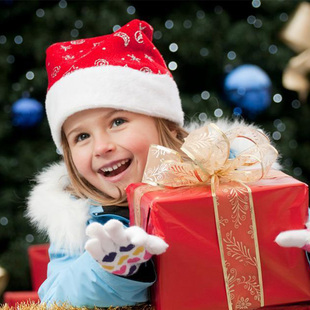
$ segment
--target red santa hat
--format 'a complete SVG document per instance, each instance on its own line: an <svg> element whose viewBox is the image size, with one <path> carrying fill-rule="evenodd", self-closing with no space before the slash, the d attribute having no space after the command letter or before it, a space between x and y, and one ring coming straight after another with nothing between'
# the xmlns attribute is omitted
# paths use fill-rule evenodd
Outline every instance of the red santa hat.
<svg viewBox="0 0 310 310"><path fill-rule="evenodd" d="M183 113L178 88L161 55L152 42L153 29L148 23L138 20L133 20L112 34L91 38L52 44L47 50L46 66L48 75L48 89L46 99L46 111L53 139L58 149L61 149L61 129L64 122L69 116L77 112L88 109L104 107L130 111L170 120L183 126Z"/></svg>

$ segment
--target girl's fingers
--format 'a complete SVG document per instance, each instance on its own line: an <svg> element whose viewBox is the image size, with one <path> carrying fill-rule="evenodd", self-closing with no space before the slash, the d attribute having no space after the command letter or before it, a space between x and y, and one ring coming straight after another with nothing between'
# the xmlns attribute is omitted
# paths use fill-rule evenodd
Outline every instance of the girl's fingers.
<svg viewBox="0 0 310 310"><path fill-rule="evenodd" d="M159 237L153 235L149 235L148 238L145 248L150 254L157 255L164 253L167 249L168 248L168 244L162 239Z"/></svg>
<svg viewBox="0 0 310 310"><path fill-rule="evenodd" d="M102 250L100 241L97 239L91 239L87 241L85 245L85 250L87 250L96 261L100 262L105 255L106 253L105 254Z"/></svg>
<svg viewBox="0 0 310 310"><path fill-rule="evenodd" d="M117 249L122 246L127 246L131 244L137 247L143 246L149 253L153 255L155 254L157 255L165 252L168 247L167 243L159 237L147 234L143 229L137 226L132 226L126 229L121 222L117 220L109 220L106 224L102 225L96 222L92 223L88 226L86 230L86 234L91 238L87 243L87 248L85 247L94 257L103 256L107 253L117 252Z"/></svg>
<svg viewBox="0 0 310 310"><path fill-rule="evenodd" d="M102 225L101 224L97 222L92 222L94 223L89 224L86 229L86 235L90 237L91 238L98 238L99 240L101 233L101 229Z"/></svg>
<svg viewBox="0 0 310 310"><path fill-rule="evenodd" d="M305 230L296 230L286 231L281 233L276 237L275 242L279 245L283 247L297 247L301 248L310 242L310 233L309 231L304 229Z"/></svg>
<svg viewBox="0 0 310 310"><path fill-rule="evenodd" d="M147 251L151 254L157 254L157 255L162 253L165 252L168 247L168 245L165 241L160 238L156 236L147 234L143 229L137 226L133 226L128 228L126 233L130 242L131 243L137 246L144 246Z"/></svg>
<svg viewBox="0 0 310 310"><path fill-rule="evenodd" d="M118 245L127 245L129 242L127 238L127 236L125 232L126 228L124 226L120 221L113 219L111 220L110 220L103 226L106 232L110 237L113 242Z"/></svg>
<svg viewBox="0 0 310 310"><path fill-rule="evenodd" d="M86 234L93 239L98 239L100 242L101 248L104 252L108 253L116 251L116 247L113 241L106 231L105 232L104 226L96 222L89 224L86 230Z"/></svg>
<svg viewBox="0 0 310 310"><path fill-rule="evenodd" d="M148 238L148 234L141 228L137 226L131 226L125 230L129 243L133 244L137 246L145 246L146 243Z"/></svg>

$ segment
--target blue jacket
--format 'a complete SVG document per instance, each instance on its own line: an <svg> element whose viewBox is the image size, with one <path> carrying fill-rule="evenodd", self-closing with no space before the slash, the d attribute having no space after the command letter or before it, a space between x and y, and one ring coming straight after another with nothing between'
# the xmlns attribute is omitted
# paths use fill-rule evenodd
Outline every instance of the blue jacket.
<svg viewBox="0 0 310 310"><path fill-rule="evenodd" d="M148 288L155 282L155 273L149 282L140 282L111 274L102 269L98 263L86 252L75 255L69 255L64 251L57 250L51 245L49 250L50 260L48 267L48 278L42 285L39 290L39 294L41 301L51 305L53 302L60 303L67 302L74 306L99 307L133 305L139 303L148 301ZM90 218L88 223L95 221L99 222L103 224L112 218L118 219L128 226L129 222L126 218L115 215L104 213L101 207L90 205Z"/></svg>
<svg viewBox="0 0 310 310"><path fill-rule="evenodd" d="M37 177L38 184L32 190L29 198L27 215L40 231L44 231L48 234L50 242L49 254L51 259L48 268L48 277L38 291L41 301L50 305L54 303L67 303L74 306L101 307L133 305L149 301L148 288L155 282L156 276L152 262L143 265L136 275L127 278L108 273L83 249L86 240L85 229L89 223L96 221L102 224L112 218L122 221L125 226L129 224L128 219L117 215L105 213L101 207L91 205L89 200L74 199L63 189L66 185L66 172L63 165L54 165ZM147 277L143 276L143 281L139 281L139 271L144 274L146 270Z"/></svg>

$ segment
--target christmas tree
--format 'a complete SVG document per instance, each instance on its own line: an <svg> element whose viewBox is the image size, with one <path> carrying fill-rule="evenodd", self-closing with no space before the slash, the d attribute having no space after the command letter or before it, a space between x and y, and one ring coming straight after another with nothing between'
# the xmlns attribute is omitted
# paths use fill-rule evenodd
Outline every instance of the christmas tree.
<svg viewBox="0 0 310 310"><path fill-rule="evenodd" d="M46 242L43 236L38 234L24 217L27 196L36 173L49 164L60 159L51 138L46 118L42 113L46 93L47 79L45 68L45 50L52 43L111 33L134 18L146 20L154 27L154 42L163 55L178 85L187 121L194 119L202 121L224 118L233 119L243 119L248 122L253 122L269 133L273 143L279 151L281 164L285 172L305 182L310 180L310 164L308 157L310 150L308 139L310 132L309 119L310 111L308 99L301 100L298 92L284 88L282 81L283 73L291 58L297 55L296 51L283 40L281 33L301 1L280 0L226 1L64 1L25 1L1 0L0 5L0 72L0 139L1 143L0 164L0 240L1 244L0 265L6 269L11 277L7 290L30 290L29 266L27 259L28 245ZM256 81L243 84L252 69L263 76L263 85ZM228 81L229 76L240 88L231 86ZM233 76L234 69L241 69L237 78Z"/></svg>

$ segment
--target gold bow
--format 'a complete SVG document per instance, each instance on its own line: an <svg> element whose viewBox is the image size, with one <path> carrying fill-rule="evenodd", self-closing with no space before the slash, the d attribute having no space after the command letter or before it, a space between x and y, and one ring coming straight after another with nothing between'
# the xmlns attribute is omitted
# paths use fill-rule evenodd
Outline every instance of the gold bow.
<svg viewBox="0 0 310 310"><path fill-rule="evenodd" d="M310 3L306 2L300 3L289 22L280 34L282 39L291 49L300 54L294 57L290 60L283 73L282 82L285 88L298 92L300 100L304 102L306 101L310 88L310 82L308 76L310 69Z"/></svg>
<svg viewBox="0 0 310 310"><path fill-rule="evenodd" d="M142 182L154 185L173 187L209 184L221 182L235 181L244 182L254 182L264 177L268 172L271 166L275 161L278 155L277 151L270 143L268 137L259 130L248 126L240 126L224 132L219 129L215 124L212 123L191 132L186 139L181 149L192 161L184 161L180 153L168 148L157 145L151 145L145 170ZM235 158L230 158L230 153L242 139L245 149L235 156Z"/></svg>

